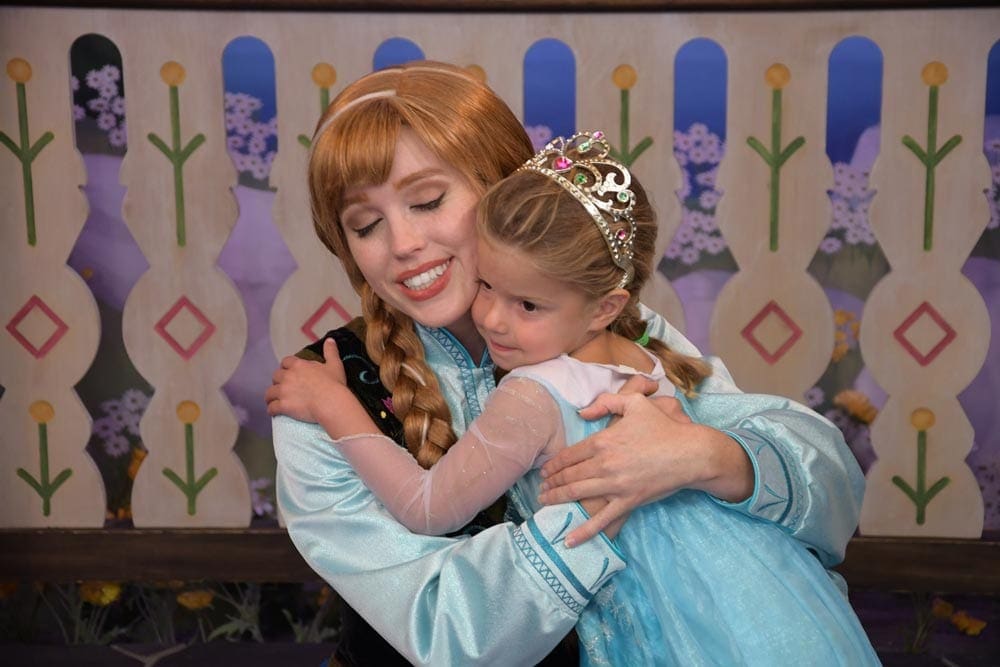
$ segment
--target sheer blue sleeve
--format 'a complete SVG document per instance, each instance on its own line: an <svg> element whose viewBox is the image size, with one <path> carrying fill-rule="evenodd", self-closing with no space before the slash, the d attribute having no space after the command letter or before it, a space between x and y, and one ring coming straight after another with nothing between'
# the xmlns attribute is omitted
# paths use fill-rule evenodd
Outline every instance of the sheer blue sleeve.
<svg viewBox="0 0 1000 667"><path fill-rule="evenodd" d="M606 540L591 540L570 550L564 547L563 536L588 518L576 503L546 507L520 526L505 522L471 537L451 538L416 535L403 528L378 502L339 453L321 427L278 416L272 423L277 464L278 505L292 540L307 562L398 651L416 664L533 664L545 656L571 629L591 597L607 579L626 565Z"/></svg>

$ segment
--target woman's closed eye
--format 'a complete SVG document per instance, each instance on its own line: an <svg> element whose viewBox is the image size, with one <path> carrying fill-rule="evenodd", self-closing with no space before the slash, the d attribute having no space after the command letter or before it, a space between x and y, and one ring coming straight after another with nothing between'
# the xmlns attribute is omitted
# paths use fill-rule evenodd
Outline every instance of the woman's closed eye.
<svg viewBox="0 0 1000 667"><path fill-rule="evenodd" d="M446 193L444 191L434 199L418 204L411 205L413 209L421 211L431 211L439 208L442 203Z"/></svg>
<svg viewBox="0 0 1000 667"><path fill-rule="evenodd" d="M363 238L369 235L381 221L383 219L379 218L370 223L354 230L355 234L360 238Z"/></svg>

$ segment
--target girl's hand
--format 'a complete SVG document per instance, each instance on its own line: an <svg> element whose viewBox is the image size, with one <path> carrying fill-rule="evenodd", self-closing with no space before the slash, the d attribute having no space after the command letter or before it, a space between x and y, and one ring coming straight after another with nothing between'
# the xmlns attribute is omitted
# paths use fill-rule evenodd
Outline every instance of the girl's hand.
<svg viewBox="0 0 1000 667"><path fill-rule="evenodd" d="M604 498L608 504L567 536L567 542L579 543L591 538L611 523L624 517L636 507L665 497L682 488L702 489L725 500L738 501L751 495L754 480L752 466L741 446L727 435L712 428L692 423L675 398L650 399L633 394L605 394L579 414L587 418L596 418L609 414L622 415L620 420L577 444L563 450L544 465L541 472L545 479L539 501L547 505L591 498Z"/></svg>
<svg viewBox="0 0 1000 667"><path fill-rule="evenodd" d="M346 375L335 342L332 338L326 338L323 345L323 355L326 363L305 360L294 356L287 356L281 360L280 368L273 375L273 385L264 393L269 416L284 415L289 416L300 421L315 422L320 421L316 409L317 401L335 391L337 386L346 385Z"/></svg>

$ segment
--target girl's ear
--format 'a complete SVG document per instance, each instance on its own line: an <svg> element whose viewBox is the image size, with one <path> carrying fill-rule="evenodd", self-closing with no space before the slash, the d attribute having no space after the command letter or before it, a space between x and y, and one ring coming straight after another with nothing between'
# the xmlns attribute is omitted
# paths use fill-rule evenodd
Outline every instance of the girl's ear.
<svg viewBox="0 0 1000 667"><path fill-rule="evenodd" d="M621 288L617 288L603 295L596 304L590 329L593 331L598 331L607 328L618 316L626 306L631 296L627 290Z"/></svg>

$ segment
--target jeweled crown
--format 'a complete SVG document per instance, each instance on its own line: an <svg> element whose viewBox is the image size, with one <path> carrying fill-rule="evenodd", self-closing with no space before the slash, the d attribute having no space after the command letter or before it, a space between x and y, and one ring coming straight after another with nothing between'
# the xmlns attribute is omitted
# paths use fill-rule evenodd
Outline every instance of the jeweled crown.
<svg viewBox="0 0 1000 667"><path fill-rule="evenodd" d="M518 169L538 172L554 180L570 193L588 212L603 236L615 265L626 272L618 286L624 289L634 277L633 250L635 223L632 213L635 205L635 193L630 189L632 177L627 167L609 156L611 149L602 131L576 133L568 138L556 137Z"/></svg>

